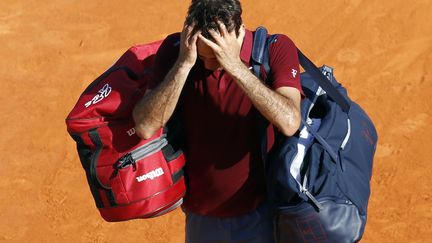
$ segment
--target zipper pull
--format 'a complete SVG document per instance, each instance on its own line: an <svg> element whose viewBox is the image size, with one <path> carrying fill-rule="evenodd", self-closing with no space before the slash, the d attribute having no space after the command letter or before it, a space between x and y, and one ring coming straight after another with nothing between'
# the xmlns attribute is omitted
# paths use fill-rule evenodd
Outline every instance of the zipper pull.
<svg viewBox="0 0 432 243"><path fill-rule="evenodd" d="M302 192L305 193L305 194L312 202L317 208L318 210L319 211L324 209L321 204L306 188L302 188Z"/></svg>
<svg viewBox="0 0 432 243"><path fill-rule="evenodd" d="M308 191L307 186L308 179L307 174L309 173L310 167L309 168L308 166L307 171L305 175L304 174L303 185L300 185L300 188L301 192L305 194L312 202L316 207L318 211L323 210L321 203L319 203L317 199Z"/></svg>
<svg viewBox="0 0 432 243"><path fill-rule="evenodd" d="M132 158L132 154L131 153L127 153L118 160L116 167L116 169L122 169L131 165L134 165L134 169L136 169L135 162L136 161Z"/></svg>
<svg viewBox="0 0 432 243"><path fill-rule="evenodd" d="M136 162L133 158L131 153L128 153L126 154L120 158L118 160L113 166L114 168L114 170L110 178L111 179L117 176L119 170L127 167L131 165L133 166L133 171L136 171Z"/></svg>

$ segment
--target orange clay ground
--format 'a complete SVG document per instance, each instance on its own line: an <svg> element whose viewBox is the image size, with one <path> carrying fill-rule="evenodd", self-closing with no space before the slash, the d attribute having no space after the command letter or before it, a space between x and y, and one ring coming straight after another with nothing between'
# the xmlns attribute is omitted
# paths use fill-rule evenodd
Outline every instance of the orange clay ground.
<svg viewBox="0 0 432 243"><path fill-rule="evenodd" d="M73 142L66 131L64 119L85 87L108 67L131 45L160 39L181 29L189 1L174 0L129 0L115 1L41 0L35 1L13 0L0 0L0 156L0 242L182 242L184 237L184 217L180 210L159 218L118 223L107 223L103 221L95 207ZM285 33L319 65L326 63L334 67L336 78L346 86L352 98L366 110L376 124L379 134L379 142L375 159L368 222L363 242L432 242L432 202L431 179L432 173L431 110L432 100L432 3L428 0L409 1L395 0L335 0L331 1L277 0L259 1L243 0L243 20L249 30L263 24L273 33Z"/></svg>

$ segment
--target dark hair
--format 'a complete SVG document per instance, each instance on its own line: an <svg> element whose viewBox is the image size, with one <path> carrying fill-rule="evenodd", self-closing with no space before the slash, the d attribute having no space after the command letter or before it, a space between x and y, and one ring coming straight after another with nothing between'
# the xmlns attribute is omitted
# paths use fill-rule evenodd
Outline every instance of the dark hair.
<svg viewBox="0 0 432 243"><path fill-rule="evenodd" d="M217 20L223 22L229 32L235 30L237 35L239 34L239 30L242 23L241 15L242 13L242 9L239 0L192 0L186 19L186 24L189 25L195 23L194 31L201 30L203 36L207 38L211 38L210 33L209 35L208 30L213 29L219 31Z"/></svg>

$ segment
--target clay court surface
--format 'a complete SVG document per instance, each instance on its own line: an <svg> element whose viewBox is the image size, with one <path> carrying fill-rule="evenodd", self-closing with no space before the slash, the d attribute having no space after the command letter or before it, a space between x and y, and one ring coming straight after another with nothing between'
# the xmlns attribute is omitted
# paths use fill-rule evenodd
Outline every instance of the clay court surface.
<svg viewBox="0 0 432 243"><path fill-rule="evenodd" d="M140 0L107 1L49 0L28 1L18 0L1 0L0 5L0 156L0 242L182 242L184 237L184 217L180 210L159 218L118 223L105 223L96 209L72 140L67 133L64 119L85 87L132 45L157 40L181 29L189 1L160 0L156 1ZM428 0L409 1L389 0L278 1L274 0L262 1L243 0L244 22L249 30L263 24L273 33L285 33L319 65L326 63L334 67L336 78L346 86L350 94L369 114L377 126L379 142L375 158L368 222L363 242L429 242L432 237L432 163L431 159L432 89L432 2Z"/></svg>

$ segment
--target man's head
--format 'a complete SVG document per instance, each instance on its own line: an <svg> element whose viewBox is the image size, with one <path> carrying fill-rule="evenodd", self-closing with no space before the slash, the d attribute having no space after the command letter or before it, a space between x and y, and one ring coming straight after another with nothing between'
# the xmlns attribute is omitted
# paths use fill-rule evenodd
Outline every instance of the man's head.
<svg viewBox="0 0 432 243"><path fill-rule="evenodd" d="M207 30L213 29L219 32L217 21L221 21L226 27L229 32L235 30L237 35L239 34L239 30L242 24L241 14L242 14L241 4L240 4L239 0L192 0L186 19L186 24L191 26L193 23L195 26L194 30L201 30L204 37L211 39L211 37Z"/></svg>
<svg viewBox="0 0 432 243"><path fill-rule="evenodd" d="M235 31L237 36L239 35L239 31L242 24L241 16L242 12L241 6L239 0L193 0L189 8L186 20L186 24L190 26L194 25L194 31L200 30L203 36L208 39L212 39L212 38L208 31L212 29L219 32L219 28L218 21L222 22L226 27L229 32ZM215 70L220 67L220 66L211 48L199 40L197 44L199 58L203 61L203 62L206 69Z"/></svg>

